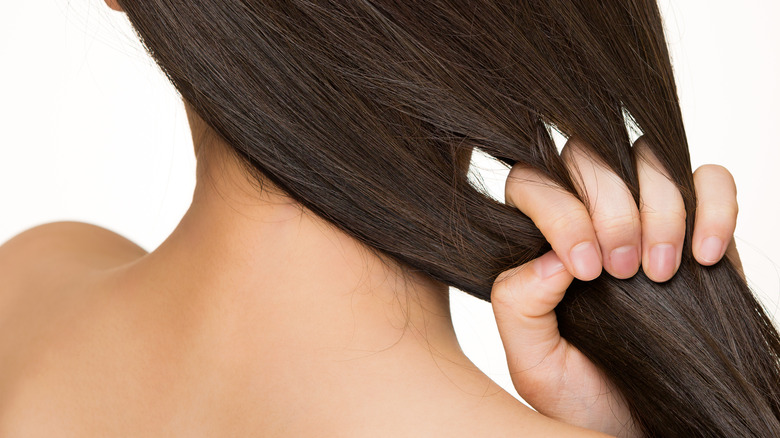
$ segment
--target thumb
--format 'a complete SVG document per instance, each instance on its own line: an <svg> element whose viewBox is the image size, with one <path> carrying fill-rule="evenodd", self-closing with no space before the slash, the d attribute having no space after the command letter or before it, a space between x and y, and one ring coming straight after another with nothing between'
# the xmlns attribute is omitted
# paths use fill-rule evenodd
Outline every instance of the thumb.
<svg viewBox="0 0 780 438"><path fill-rule="evenodd" d="M514 380L529 377L525 372L540 364L560 343L561 339L554 309L563 297L567 288L574 278L565 268L562 262L552 250L540 257L527 263L503 272L495 280L491 293L491 301L500 335L507 356L509 368Z"/></svg>

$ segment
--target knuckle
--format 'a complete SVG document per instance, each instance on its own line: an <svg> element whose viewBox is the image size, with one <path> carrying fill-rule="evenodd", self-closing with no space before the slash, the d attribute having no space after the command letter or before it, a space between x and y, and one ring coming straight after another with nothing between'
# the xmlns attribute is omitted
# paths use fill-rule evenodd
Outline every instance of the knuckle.
<svg viewBox="0 0 780 438"><path fill-rule="evenodd" d="M719 203L715 204L711 203L709 204L705 204L697 208L697 210L703 217L709 221L714 221L719 219L726 220L730 220L736 217L739 209L737 203Z"/></svg>
<svg viewBox="0 0 780 438"><path fill-rule="evenodd" d="M681 193L675 188L660 194L656 194L651 197L640 197L640 203L639 208L641 221L644 222L646 217L649 218L669 216L675 218L681 218L684 220L686 216L685 204Z"/></svg>
<svg viewBox="0 0 780 438"><path fill-rule="evenodd" d="M561 301L562 294L556 293L558 291L550 291L540 287L531 290L528 295L529 304L525 313L529 316L541 316L550 309L554 309L557 304Z"/></svg>
<svg viewBox="0 0 780 438"><path fill-rule="evenodd" d="M684 226L687 216L685 209L665 210L644 209L641 213L641 221L643 226L646 225L653 227L677 227L681 225Z"/></svg>
<svg viewBox="0 0 780 438"><path fill-rule="evenodd" d="M736 222L736 211L727 209L709 209L696 213L701 220L697 222L699 226L705 226L708 228L723 230L729 230L735 228Z"/></svg>
<svg viewBox="0 0 780 438"><path fill-rule="evenodd" d="M592 229L590 217L583 207L574 207L567 203L560 203L557 205L552 206L545 211L543 222L539 227L545 235L552 235L556 236L574 233L580 234L584 227Z"/></svg>
<svg viewBox="0 0 780 438"><path fill-rule="evenodd" d="M727 218L736 218L740 209L736 202L727 202L707 203L702 205L701 208L708 218L718 217Z"/></svg>
<svg viewBox="0 0 780 438"><path fill-rule="evenodd" d="M522 185L530 180L534 173L534 169L522 163L517 163L512 166L505 182L504 189L505 202L516 204L517 200L516 198L520 193Z"/></svg>
<svg viewBox="0 0 780 438"><path fill-rule="evenodd" d="M529 178L529 176L536 172L535 168L521 162L517 162L512 166L508 175L508 181L520 182Z"/></svg>
<svg viewBox="0 0 780 438"><path fill-rule="evenodd" d="M500 273L494 282L491 291L491 302L494 306L511 307L515 304L517 297L516 293L518 285L517 278L522 267L515 267Z"/></svg>
<svg viewBox="0 0 780 438"><path fill-rule="evenodd" d="M619 234L632 233L640 227L640 218L637 212L630 211L620 214L605 215L605 214L594 215L593 220L594 227L597 233L604 233L608 235L615 235Z"/></svg>

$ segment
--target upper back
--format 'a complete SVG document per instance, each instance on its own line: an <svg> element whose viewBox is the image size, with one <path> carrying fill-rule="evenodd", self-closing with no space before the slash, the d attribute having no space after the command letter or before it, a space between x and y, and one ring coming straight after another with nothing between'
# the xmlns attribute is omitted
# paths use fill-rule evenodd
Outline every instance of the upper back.
<svg viewBox="0 0 780 438"><path fill-rule="evenodd" d="M116 233L92 225L73 222L60 222L39 226L18 235L0 247L0 436L214 436L258 434L265 436L436 436L604 436L550 420L523 406L491 382L483 395L458 391L443 393L435 387L391 388L379 383L371 398L352 401L346 406L363 406L361 413L333 411L295 413L275 402L281 400L283 390L301 391L293 385L311 380L312 376L293 376L292 381L279 375L276 396L268 396L268 390L246 382L254 374L267 372L260 363L239 379L221 372L209 372L208 364L214 359L204 355L192 356L186 349L166 340L153 316L134 310L132 289L113 280L111 271L144 255L146 251ZM317 369L313 369L314 385L301 387L313 397L324 389L316 387ZM333 392L334 405L343 401Z"/></svg>

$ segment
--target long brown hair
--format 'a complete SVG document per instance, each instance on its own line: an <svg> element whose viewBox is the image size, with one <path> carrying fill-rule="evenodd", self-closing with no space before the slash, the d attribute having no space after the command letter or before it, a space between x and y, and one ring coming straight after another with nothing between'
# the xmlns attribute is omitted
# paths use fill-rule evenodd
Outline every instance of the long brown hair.
<svg viewBox="0 0 780 438"><path fill-rule="evenodd" d="M628 400L635 422L647 436L780 436L780 339L771 321L729 259L708 267L696 263L690 250L696 202L686 138L659 10L654 0L524 0L431 0L420 2L393 0L166 0L119 1L142 41L186 101L242 158L250 171L260 172L301 204L386 256L479 298L489 300L492 283L500 272L541 255L551 247L528 217L487 195L470 181L458 160L475 147L510 165L520 162L539 169L576 197L578 193L550 137L550 126L582 139L595 159L601 160L625 182L636 202L640 201L634 154L625 121L635 123L685 200L687 229L680 269L670 281L657 285L641 272L629 280L618 280L605 273L592 282L574 281L556 311L562 335L603 370Z"/></svg>

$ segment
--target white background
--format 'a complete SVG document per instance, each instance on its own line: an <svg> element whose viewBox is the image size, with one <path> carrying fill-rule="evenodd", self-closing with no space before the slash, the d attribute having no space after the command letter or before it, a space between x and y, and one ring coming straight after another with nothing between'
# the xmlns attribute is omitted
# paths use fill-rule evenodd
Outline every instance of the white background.
<svg viewBox="0 0 780 438"><path fill-rule="evenodd" d="M0 1L0 191L0 243L31 226L55 220L77 220L93 223L118 232L151 252L174 228L189 205L194 184L194 158L184 111L177 95L137 41L122 14L110 12L100 0L53 0L17 1ZM776 315L780 288L777 264L780 260L780 234L776 227L780 213L780 145L774 132L780 119L780 2L769 0L745 0L738 2L722 0L660 0L675 67L694 167L710 162L728 166L737 182L740 213L736 236L750 285ZM482 369L513 394L490 305L454 290L451 295L454 323L464 350ZM503 201L503 183L508 171L477 155L474 162L495 196Z"/></svg>

